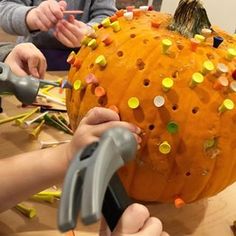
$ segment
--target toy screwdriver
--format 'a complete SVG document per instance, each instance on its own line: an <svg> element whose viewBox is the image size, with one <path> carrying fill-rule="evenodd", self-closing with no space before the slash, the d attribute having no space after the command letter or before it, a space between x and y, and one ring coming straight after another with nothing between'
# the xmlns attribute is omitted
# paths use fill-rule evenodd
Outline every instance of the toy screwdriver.
<svg viewBox="0 0 236 236"><path fill-rule="evenodd" d="M51 81L43 80L34 77L29 75L28 76L20 77L16 75L13 73L8 65L0 62L0 93L2 92L6 92L13 93L19 101L20 101L24 104L31 104L34 102L37 95L39 91L39 88L44 86L47 85L51 85L56 87L60 87L61 85L60 83ZM67 82L63 82L63 88L71 88L71 85L66 81Z"/></svg>
<svg viewBox="0 0 236 236"><path fill-rule="evenodd" d="M103 134L99 142L92 143L80 151L74 158L69 167L64 181L58 216L58 227L61 232L72 230L76 227L78 215L80 213L80 218L84 224L88 225L97 222L101 217L101 211L111 231L113 231L120 217L124 211L133 201L128 196L116 172L123 165L134 158L137 148L137 144L133 135L129 130L119 127L109 129Z"/></svg>

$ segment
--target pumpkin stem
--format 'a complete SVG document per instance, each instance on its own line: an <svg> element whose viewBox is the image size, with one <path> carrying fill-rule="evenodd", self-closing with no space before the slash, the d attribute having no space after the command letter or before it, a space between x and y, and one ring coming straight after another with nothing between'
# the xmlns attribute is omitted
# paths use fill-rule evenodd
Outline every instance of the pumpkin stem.
<svg viewBox="0 0 236 236"><path fill-rule="evenodd" d="M179 4L176 10L172 21L169 27L171 29L169 30L177 31L181 34L185 36L190 38L194 37L195 34L201 34L202 29L207 28L205 29L209 29L211 28L211 24L209 20L205 9L202 4L200 0L180 0Z"/></svg>

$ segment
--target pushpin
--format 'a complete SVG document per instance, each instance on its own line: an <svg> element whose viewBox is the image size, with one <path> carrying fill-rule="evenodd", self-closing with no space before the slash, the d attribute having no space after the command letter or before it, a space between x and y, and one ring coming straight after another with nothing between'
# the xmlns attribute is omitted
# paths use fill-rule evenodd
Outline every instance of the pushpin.
<svg viewBox="0 0 236 236"><path fill-rule="evenodd" d="M194 38L192 38L190 39L191 45L191 50L195 52L197 48L201 42L198 40Z"/></svg>
<svg viewBox="0 0 236 236"><path fill-rule="evenodd" d="M203 65L202 74L205 75L206 75L211 72L215 69L215 67L213 63L210 61L208 60L204 62Z"/></svg>
<svg viewBox="0 0 236 236"><path fill-rule="evenodd" d="M78 70L80 68L82 64L82 60L80 58L76 58L74 61L73 66L75 66Z"/></svg>
<svg viewBox="0 0 236 236"><path fill-rule="evenodd" d="M221 88L228 87L229 83L228 79L226 78L228 77L222 76L218 78L213 85L213 88L216 90L223 89Z"/></svg>
<svg viewBox="0 0 236 236"><path fill-rule="evenodd" d="M109 17L108 17L104 19L101 23L104 28L106 28L110 26L111 22Z"/></svg>
<svg viewBox="0 0 236 236"><path fill-rule="evenodd" d="M81 42L81 44L87 46L88 44L93 38L86 36L85 36Z"/></svg>
<svg viewBox="0 0 236 236"><path fill-rule="evenodd" d="M230 99L225 99L222 104L219 108L220 109L218 109L220 113L222 113L226 111L232 110L234 107L234 102Z"/></svg>
<svg viewBox="0 0 236 236"><path fill-rule="evenodd" d="M37 139L38 135L39 137L39 133L40 133L45 122L45 120L43 120L38 124L40 125L37 125L35 129L32 130L29 134L30 137L34 139Z"/></svg>
<svg viewBox="0 0 236 236"><path fill-rule="evenodd" d="M153 11L154 9L155 8L151 5L148 6L148 11Z"/></svg>
<svg viewBox="0 0 236 236"><path fill-rule="evenodd" d="M138 17L141 16L142 11L139 9L134 9L133 11L133 15L134 17Z"/></svg>
<svg viewBox="0 0 236 236"><path fill-rule="evenodd" d="M122 10L118 10L115 14L118 16L116 17L122 17L123 16L125 12L124 9L120 9Z"/></svg>
<svg viewBox="0 0 236 236"><path fill-rule="evenodd" d="M48 191L47 190L37 193L37 195L42 196L47 195L48 196L52 196L56 198L60 198L62 193L61 191Z"/></svg>
<svg viewBox="0 0 236 236"><path fill-rule="evenodd" d="M169 77L168 77L162 80L162 86L164 91L167 92L168 91L173 87L174 83L173 79Z"/></svg>
<svg viewBox="0 0 236 236"><path fill-rule="evenodd" d="M202 43L203 42L205 41L205 37L204 36L199 34L195 34L194 38Z"/></svg>
<svg viewBox="0 0 236 236"><path fill-rule="evenodd" d="M26 205L22 204L18 204L15 206L15 210L16 209L22 213L24 215L30 218L32 218L36 216L36 209L34 208L27 207Z"/></svg>
<svg viewBox="0 0 236 236"><path fill-rule="evenodd" d="M161 153L165 155L169 154L171 150L171 148L170 144L166 141L162 142L159 146L159 149L160 153Z"/></svg>
<svg viewBox="0 0 236 236"><path fill-rule="evenodd" d="M154 105L159 108L163 106L165 103L165 98L162 96L156 96L153 101Z"/></svg>
<svg viewBox="0 0 236 236"><path fill-rule="evenodd" d="M95 61L95 64L100 65L98 66L104 67L108 64L107 63L105 56L101 55L97 57Z"/></svg>
<svg viewBox="0 0 236 236"><path fill-rule="evenodd" d="M167 126L167 130L170 134L174 134L178 132L178 128L179 128L177 123L173 121L172 121L168 123Z"/></svg>
<svg viewBox="0 0 236 236"><path fill-rule="evenodd" d="M110 16L110 22L112 23L116 21L117 21L118 17L115 13L114 15Z"/></svg>
<svg viewBox="0 0 236 236"><path fill-rule="evenodd" d="M133 18L133 12L125 12L124 14L124 18L127 20L132 20Z"/></svg>
<svg viewBox="0 0 236 236"><path fill-rule="evenodd" d="M167 54L168 50L172 45L172 41L168 39L163 39L162 42L162 49L164 54Z"/></svg>
<svg viewBox="0 0 236 236"><path fill-rule="evenodd" d="M88 48L89 47L94 50L95 49L96 49L98 45L96 39L92 39L88 44Z"/></svg>
<svg viewBox="0 0 236 236"><path fill-rule="evenodd" d="M20 126L21 125L25 122L24 121L35 113L39 111L40 109L40 107L38 107L36 108L31 111L25 116L21 118L15 120L16 125Z"/></svg>
<svg viewBox="0 0 236 236"><path fill-rule="evenodd" d="M67 63L72 64L74 63L76 56L76 54L73 50L69 55L67 59Z"/></svg>
<svg viewBox="0 0 236 236"><path fill-rule="evenodd" d="M141 6L138 8L142 11L148 11L149 10L149 6Z"/></svg>
<svg viewBox="0 0 236 236"><path fill-rule="evenodd" d="M233 48L229 48L227 51L227 59L229 60L233 60L236 56L236 50Z"/></svg>
<svg viewBox="0 0 236 236"><path fill-rule="evenodd" d="M108 35L106 35L100 40L107 46L108 46L113 42L112 38Z"/></svg>
<svg viewBox="0 0 236 236"><path fill-rule="evenodd" d="M97 23L96 23L92 25L92 28L96 31L94 32L98 31L99 27L98 28L99 24Z"/></svg>
<svg viewBox="0 0 236 236"><path fill-rule="evenodd" d="M159 28L161 24L162 23L158 20L156 19L152 19L154 20L151 20L151 26L154 28Z"/></svg>
<svg viewBox="0 0 236 236"><path fill-rule="evenodd" d="M235 69L232 74L232 77L235 81L236 79L236 69Z"/></svg>
<svg viewBox="0 0 236 236"><path fill-rule="evenodd" d="M212 148L216 145L216 139L214 138L210 138L212 139L205 140L204 143L204 150L206 150Z"/></svg>
<svg viewBox="0 0 236 236"><path fill-rule="evenodd" d="M106 93L105 89L101 86L97 86L95 89L94 93L96 97L100 97L98 98L105 96L106 94Z"/></svg>
<svg viewBox="0 0 236 236"><path fill-rule="evenodd" d="M206 38L210 36L212 34L212 30L207 28L203 28L201 32L201 36L202 35Z"/></svg>
<svg viewBox="0 0 236 236"><path fill-rule="evenodd" d="M223 38L219 36L215 36L213 40L213 46L214 48L218 48L224 40Z"/></svg>
<svg viewBox="0 0 236 236"><path fill-rule="evenodd" d="M232 81L230 84L230 89L234 92L236 92L236 81Z"/></svg>
<svg viewBox="0 0 236 236"><path fill-rule="evenodd" d="M216 76L221 76L219 75L225 74L229 72L229 69L227 65L226 67L226 65L222 63L218 63L217 66Z"/></svg>
<svg viewBox="0 0 236 236"><path fill-rule="evenodd" d="M175 207L179 209L180 208L181 208L185 205L186 205L184 201L184 200L179 197L176 197L174 201Z"/></svg>
<svg viewBox="0 0 236 236"><path fill-rule="evenodd" d="M74 90L80 90L84 88L84 86L81 80L76 80L73 85Z"/></svg>
<svg viewBox="0 0 236 236"><path fill-rule="evenodd" d="M139 99L136 97L132 97L128 100L128 104L129 108L134 109L138 108L140 104Z"/></svg>
<svg viewBox="0 0 236 236"><path fill-rule="evenodd" d="M203 83L204 79L204 77L201 73L197 72L192 75L192 79L189 86L191 87L189 88L193 88L198 85L202 83Z"/></svg>
<svg viewBox="0 0 236 236"><path fill-rule="evenodd" d="M121 27L119 21L115 21L110 24L112 25L110 25L114 32L117 32L121 30Z"/></svg>
<svg viewBox="0 0 236 236"><path fill-rule="evenodd" d="M94 74L90 73L85 79L85 82L88 84L97 84L98 82L98 81Z"/></svg>
<svg viewBox="0 0 236 236"><path fill-rule="evenodd" d="M131 5L133 6L127 6L126 8L127 12L132 12L135 8L135 6Z"/></svg>

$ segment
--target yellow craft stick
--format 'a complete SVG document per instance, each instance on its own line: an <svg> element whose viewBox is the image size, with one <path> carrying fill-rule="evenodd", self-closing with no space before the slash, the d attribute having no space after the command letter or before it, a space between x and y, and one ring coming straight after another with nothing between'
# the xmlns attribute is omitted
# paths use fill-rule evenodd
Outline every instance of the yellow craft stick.
<svg viewBox="0 0 236 236"><path fill-rule="evenodd" d="M29 112L28 113L27 115L21 118L15 120L17 126L18 125L22 125L26 119L33 115L35 113L40 110L40 107L38 107Z"/></svg>
<svg viewBox="0 0 236 236"><path fill-rule="evenodd" d="M47 190L37 193L37 195L42 196L52 196L58 198L62 197L61 196L61 191L48 191Z"/></svg>
<svg viewBox="0 0 236 236"><path fill-rule="evenodd" d="M42 195L36 194L32 196L31 195L30 199L38 201L45 201L51 203L53 203L55 199L55 197L51 195Z"/></svg>
<svg viewBox="0 0 236 236"><path fill-rule="evenodd" d="M36 216L36 209L32 207L27 207L26 205L22 204L17 204L14 208L16 209L24 215L30 218L32 218Z"/></svg>
<svg viewBox="0 0 236 236"><path fill-rule="evenodd" d="M3 119L0 120L0 124L2 124L13 121L14 120L21 118L27 115L29 113L27 112L28 113L24 113L14 116L13 116Z"/></svg>

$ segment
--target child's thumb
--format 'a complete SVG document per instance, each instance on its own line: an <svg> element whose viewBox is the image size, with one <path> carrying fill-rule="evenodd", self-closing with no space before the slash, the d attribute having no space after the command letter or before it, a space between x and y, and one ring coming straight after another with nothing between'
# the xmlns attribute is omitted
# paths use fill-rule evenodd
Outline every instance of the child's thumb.
<svg viewBox="0 0 236 236"><path fill-rule="evenodd" d="M135 204L130 205L124 212L119 221L114 231L115 233L120 234L133 234L138 232L144 225L146 220L149 218L150 214L147 208L144 206L140 204L135 203Z"/></svg>

